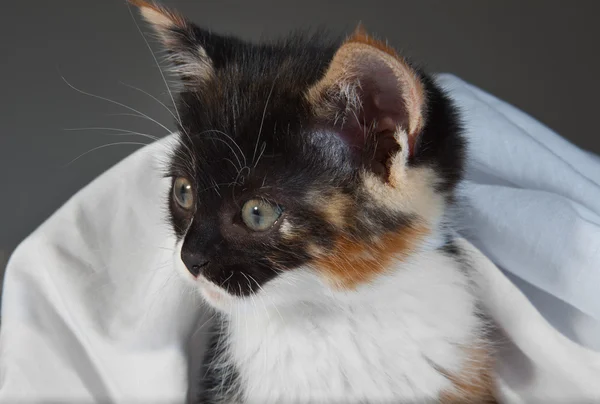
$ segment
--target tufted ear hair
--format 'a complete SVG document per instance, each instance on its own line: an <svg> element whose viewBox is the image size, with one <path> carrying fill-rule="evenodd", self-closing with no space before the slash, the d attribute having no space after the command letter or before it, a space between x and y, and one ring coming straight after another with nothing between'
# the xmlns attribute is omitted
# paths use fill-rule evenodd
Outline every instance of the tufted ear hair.
<svg viewBox="0 0 600 404"><path fill-rule="evenodd" d="M214 62L209 54L211 50L210 41L214 36L189 21L176 12L168 9L161 5L143 0L129 0L130 3L138 8L141 15L151 26L167 52L172 72L179 76L186 87L192 88L211 79L214 74Z"/></svg>

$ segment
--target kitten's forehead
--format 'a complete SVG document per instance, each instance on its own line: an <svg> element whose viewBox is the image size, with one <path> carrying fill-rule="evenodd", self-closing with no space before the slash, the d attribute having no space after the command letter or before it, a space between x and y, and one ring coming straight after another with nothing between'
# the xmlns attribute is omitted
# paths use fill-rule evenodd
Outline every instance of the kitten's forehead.
<svg viewBox="0 0 600 404"><path fill-rule="evenodd" d="M346 146L337 136L323 128L316 127L312 120L310 106L306 98L307 89L322 76L326 55L321 54L319 58L309 53L287 51L273 55L266 47L248 47L239 50L229 63L217 70L214 80L193 91L184 92L181 96L180 108L182 117L182 129L187 136L183 136L182 158L191 152L195 163L197 180L201 182L209 181L214 184L245 184L252 187L273 186L273 182L294 181L303 168L317 173L326 171L328 166L341 165L335 159L343 154L335 151Z"/></svg>

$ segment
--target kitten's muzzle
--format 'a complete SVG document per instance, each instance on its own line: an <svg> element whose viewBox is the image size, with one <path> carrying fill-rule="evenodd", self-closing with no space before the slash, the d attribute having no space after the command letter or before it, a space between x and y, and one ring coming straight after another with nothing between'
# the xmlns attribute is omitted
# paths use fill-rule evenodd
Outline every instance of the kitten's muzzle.
<svg viewBox="0 0 600 404"><path fill-rule="evenodd" d="M211 263L204 256L200 254L182 251L181 256L183 262L190 273L195 277L197 277L203 269L207 267Z"/></svg>

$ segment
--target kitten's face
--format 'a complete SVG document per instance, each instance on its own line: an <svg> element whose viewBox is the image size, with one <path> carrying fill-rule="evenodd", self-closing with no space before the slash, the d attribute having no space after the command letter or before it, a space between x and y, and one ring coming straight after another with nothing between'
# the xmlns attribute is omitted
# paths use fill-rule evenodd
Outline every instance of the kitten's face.
<svg viewBox="0 0 600 404"><path fill-rule="evenodd" d="M351 290L390 270L391 263L412 253L437 227L462 168L462 142L451 105L441 92L390 49L359 31L342 44L295 38L269 45L254 45L206 32L177 15L155 6L136 1L163 41L183 84L179 104L181 140L172 157L171 172L173 183L169 203L173 227L179 239L180 258L190 277L214 306L224 308L229 302L277 288L304 298L320 289ZM304 279L294 288L289 287L289 279Z"/></svg>

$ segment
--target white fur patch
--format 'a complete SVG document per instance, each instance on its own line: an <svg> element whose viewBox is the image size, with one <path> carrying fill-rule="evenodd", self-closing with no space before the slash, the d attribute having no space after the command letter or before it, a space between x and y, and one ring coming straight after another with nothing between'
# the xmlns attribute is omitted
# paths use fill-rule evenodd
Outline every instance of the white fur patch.
<svg viewBox="0 0 600 404"><path fill-rule="evenodd" d="M435 190L438 179L437 175L431 167L415 167L408 169L407 164L409 151L408 142L408 134L399 127L395 136L402 149L392 158L390 168L390 183L385 183L377 176L366 170L361 173L363 180L364 189L371 195L374 203L389 210L402 213L416 214L429 229L437 229L443 216L445 207L444 195Z"/></svg>
<svg viewBox="0 0 600 404"><path fill-rule="evenodd" d="M292 237L293 235L293 230L292 226L287 219L284 219L281 224L280 228L280 232L285 236L288 237Z"/></svg>
<svg viewBox="0 0 600 404"><path fill-rule="evenodd" d="M224 311L229 317L230 355L239 371L246 404L289 403L353 403L428 402L437 400L441 392L451 389L451 382L438 371L436 366L456 375L462 370L467 360L464 347L473 346L480 336L480 321L475 313L475 299L469 288L469 279L456 262L441 253L425 248L397 266L396 270L352 291L333 291L308 269L286 272L269 282L254 296L236 300Z"/></svg>

